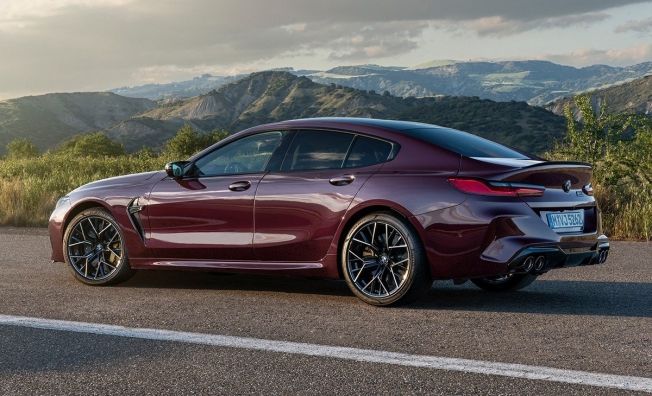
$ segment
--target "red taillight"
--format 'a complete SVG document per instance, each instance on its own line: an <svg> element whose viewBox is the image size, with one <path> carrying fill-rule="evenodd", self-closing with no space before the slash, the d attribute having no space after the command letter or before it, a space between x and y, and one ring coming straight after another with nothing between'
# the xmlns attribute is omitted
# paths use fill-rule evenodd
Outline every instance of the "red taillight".
<svg viewBox="0 0 652 396"><path fill-rule="evenodd" d="M498 182L488 182L476 179L458 178L448 178L449 181L454 187L463 192L471 194L490 196L532 197L542 196L545 190L545 187Z"/></svg>

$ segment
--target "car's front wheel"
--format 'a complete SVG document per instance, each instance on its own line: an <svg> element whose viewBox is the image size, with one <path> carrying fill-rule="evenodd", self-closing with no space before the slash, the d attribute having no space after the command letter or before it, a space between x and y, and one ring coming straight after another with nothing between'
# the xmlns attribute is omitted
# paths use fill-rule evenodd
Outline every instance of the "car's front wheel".
<svg viewBox="0 0 652 396"><path fill-rule="evenodd" d="M344 240L341 253L341 264L344 277L349 287L356 296L367 303L374 305L389 305L399 302L408 302L416 299L425 293L430 287L432 282L423 247L415 231L402 220L388 213L377 213L366 216L355 223L348 232Z"/></svg>
<svg viewBox="0 0 652 396"><path fill-rule="evenodd" d="M500 276L476 279L472 279L472 282L483 290L496 292L513 291L519 290L529 285L536 280L537 276L529 273L527 274L509 274Z"/></svg>
<svg viewBox="0 0 652 396"><path fill-rule="evenodd" d="M63 248L65 259L77 280L90 285L105 285L114 284L125 280L132 276L133 272L129 265L123 235L117 222L107 211L97 208L93 208L83 211L74 217L67 227L64 235Z"/></svg>

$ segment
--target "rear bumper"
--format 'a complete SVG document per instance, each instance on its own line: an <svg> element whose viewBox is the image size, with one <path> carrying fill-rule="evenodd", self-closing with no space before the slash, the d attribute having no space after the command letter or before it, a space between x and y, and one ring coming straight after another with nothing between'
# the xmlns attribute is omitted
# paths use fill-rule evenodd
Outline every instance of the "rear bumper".
<svg viewBox="0 0 652 396"><path fill-rule="evenodd" d="M524 248L517 253L507 264L507 273L526 273L541 274L553 269L590 265L604 264L608 257L610 246L608 238L604 235L600 235L597 239L595 245L588 248L566 247L565 249L563 243L546 246L532 246Z"/></svg>
<svg viewBox="0 0 652 396"><path fill-rule="evenodd" d="M424 229L422 237L426 248L432 276L436 279L464 279L496 276L523 270L522 265L529 256L543 256L545 263L538 273L558 268L604 263L609 250L609 239L602 234L599 210L595 209L595 222L590 232L578 233L558 233L551 229L531 207L522 202L496 202L485 199L469 199L462 204L441 210L414 217Z"/></svg>

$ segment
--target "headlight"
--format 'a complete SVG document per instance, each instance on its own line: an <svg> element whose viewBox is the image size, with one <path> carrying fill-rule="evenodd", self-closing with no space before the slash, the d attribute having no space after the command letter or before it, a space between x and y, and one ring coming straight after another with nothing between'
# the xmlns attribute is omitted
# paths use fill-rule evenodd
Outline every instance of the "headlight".
<svg viewBox="0 0 652 396"><path fill-rule="evenodd" d="M63 205L67 205L70 203L70 199L69 196L62 196L57 202L55 209L57 209Z"/></svg>

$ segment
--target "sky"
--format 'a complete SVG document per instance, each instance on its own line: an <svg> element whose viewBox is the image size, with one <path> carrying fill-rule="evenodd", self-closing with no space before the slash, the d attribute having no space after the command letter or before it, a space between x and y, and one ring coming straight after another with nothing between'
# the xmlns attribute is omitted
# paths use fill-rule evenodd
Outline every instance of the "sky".
<svg viewBox="0 0 652 396"><path fill-rule="evenodd" d="M224 75L283 67L325 70L335 66L373 63L382 65L413 66L436 60L505 60L538 59L581 67L592 64L628 65L652 60L652 1L578 0L208 0L0 0L0 99L51 92L96 91L126 86L183 80L205 73Z"/></svg>

